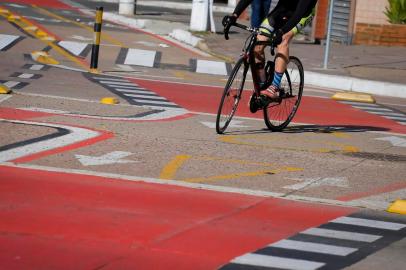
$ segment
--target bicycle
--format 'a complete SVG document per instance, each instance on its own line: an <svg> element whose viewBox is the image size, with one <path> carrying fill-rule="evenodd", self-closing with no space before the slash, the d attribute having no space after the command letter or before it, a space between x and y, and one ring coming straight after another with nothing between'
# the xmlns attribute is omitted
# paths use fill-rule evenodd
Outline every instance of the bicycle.
<svg viewBox="0 0 406 270"><path fill-rule="evenodd" d="M262 32L257 28L253 28L237 23L224 27L225 40L229 40L228 33L231 26L235 26L251 33L246 40L242 52L241 56L232 70L223 92L217 114L216 123L216 130L218 134L223 134L229 125L236 112L241 99L248 69L251 69L253 84L252 94L249 103L251 113L255 113L259 110L263 110L263 115L266 126L272 131L282 131L291 121L296 113L300 103L303 91L304 79L303 65L297 57L290 56L287 68L282 78L280 90L278 98L270 100L266 97L260 95L260 91L269 87L273 79L274 69L274 61L267 61L265 66L266 76L266 82L261 84L260 80L255 70L255 65L254 48L258 45L262 45L269 46L271 50L271 55L274 56L274 47L272 44L273 36ZM257 41L257 34L268 36L269 41Z"/></svg>

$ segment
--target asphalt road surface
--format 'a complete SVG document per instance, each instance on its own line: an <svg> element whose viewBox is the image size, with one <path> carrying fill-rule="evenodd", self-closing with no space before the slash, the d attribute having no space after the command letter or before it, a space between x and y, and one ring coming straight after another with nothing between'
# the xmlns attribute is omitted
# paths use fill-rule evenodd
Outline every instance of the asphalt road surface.
<svg viewBox="0 0 406 270"><path fill-rule="evenodd" d="M372 105L331 100L331 91L306 85L304 97L298 112L291 125L282 132L269 132L260 112L252 115L246 105L250 94L248 87L235 118L225 136L216 134L214 127L217 108L231 66L214 57L145 31L110 22L104 22L98 73L89 73L94 18L77 9L57 1L3 1L0 6L0 82L13 90L12 94L0 96L0 226L0 269L362 269L404 269L406 247L406 219L404 215L384 212L392 201L406 198L406 148L405 100L377 96L378 103ZM100 104L103 97L115 97L121 102L116 105Z"/></svg>

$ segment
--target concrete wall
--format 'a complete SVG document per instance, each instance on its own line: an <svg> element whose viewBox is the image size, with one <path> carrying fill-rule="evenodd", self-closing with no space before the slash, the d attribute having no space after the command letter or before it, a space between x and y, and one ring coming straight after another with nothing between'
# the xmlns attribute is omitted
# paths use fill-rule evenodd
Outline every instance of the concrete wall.
<svg viewBox="0 0 406 270"><path fill-rule="evenodd" d="M356 0L355 20L355 24L359 23L374 24L389 24L386 16L384 13L388 4L388 0Z"/></svg>

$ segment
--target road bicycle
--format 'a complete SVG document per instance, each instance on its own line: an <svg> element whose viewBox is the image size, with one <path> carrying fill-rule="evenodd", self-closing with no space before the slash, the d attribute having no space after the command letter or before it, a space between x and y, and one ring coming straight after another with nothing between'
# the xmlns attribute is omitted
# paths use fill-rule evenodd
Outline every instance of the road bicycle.
<svg viewBox="0 0 406 270"><path fill-rule="evenodd" d="M216 121L216 130L218 134L223 134L226 130L236 112L242 97L247 74L249 68L251 71L253 86L252 93L249 102L249 107L252 114L259 110L263 110L263 116L266 126L272 131L282 131L290 122L296 113L300 103L303 91L304 81L304 72L302 62L296 57L290 55L287 68L283 75L280 88L279 97L274 99L269 99L268 97L260 95L260 91L269 87L273 79L274 69L274 61L268 60L265 65L266 77L266 81L262 83L255 69L255 61L254 50L255 46L263 45L270 48L271 55L274 56L273 36L262 32L257 28L252 28L238 23L234 23L225 27L224 32L226 40L229 39L228 34L230 27L234 26L250 32L243 47L241 56L233 68L224 89L218 109ZM259 34L269 37L268 41L260 41L256 39Z"/></svg>

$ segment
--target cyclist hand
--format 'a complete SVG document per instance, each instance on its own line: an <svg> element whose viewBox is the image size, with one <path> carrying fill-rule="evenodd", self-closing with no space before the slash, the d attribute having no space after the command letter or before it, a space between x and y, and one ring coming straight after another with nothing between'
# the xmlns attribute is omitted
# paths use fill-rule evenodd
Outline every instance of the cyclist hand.
<svg viewBox="0 0 406 270"><path fill-rule="evenodd" d="M280 29L276 30L273 34L274 35L273 40L273 46L276 47L280 44L281 44L283 35L284 34L282 30Z"/></svg>
<svg viewBox="0 0 406 270"><path fill-rule="evenodd" d="M232 15L227 15L223 17L222 24L225 28L229 26L230 26L236 22L237 18L236 16Z"/></svg>

